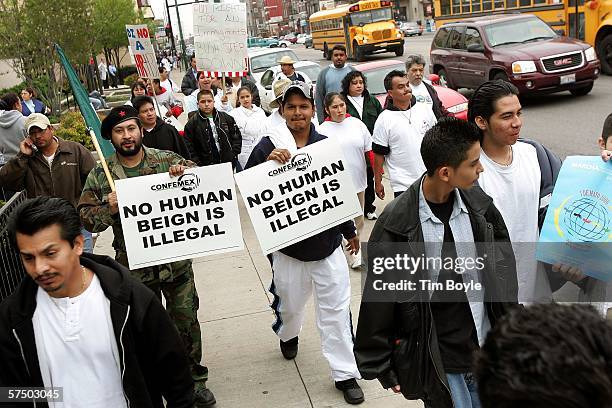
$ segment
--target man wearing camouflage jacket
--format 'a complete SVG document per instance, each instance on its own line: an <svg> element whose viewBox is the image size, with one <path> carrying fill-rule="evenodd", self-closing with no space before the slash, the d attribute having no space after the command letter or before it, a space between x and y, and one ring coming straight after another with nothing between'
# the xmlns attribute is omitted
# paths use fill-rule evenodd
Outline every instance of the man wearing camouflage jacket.
<svg viewBox="0 0 612 408"><path fill-rule="evenodd" d="M197 315L199 299L196 291L191 260L185 260L141 269L131 270L131 274L152 290L159 298L163 292L168 312L177 327L186 348L195 385L196 407L209 407L214 405L216 401L211 391L207 389L208 368L200 364L202 357L201 333ZM195 163L185 159L175 153L149 148L142 146L142 128L138 118L138 113L132 106L122 106L113 109L102 123L101 134L106 139L110 139L117 152L106 159L113 180L167 172L172 176L180 175L188 167L196 167ZM91 172L86 181L78 206L81 219L85 227L92 232L101 232L112 226L114 235L113 246L116 252L116 260L128 268L127 254L116 195L111 189L102 167L99 163Z"/></svg>

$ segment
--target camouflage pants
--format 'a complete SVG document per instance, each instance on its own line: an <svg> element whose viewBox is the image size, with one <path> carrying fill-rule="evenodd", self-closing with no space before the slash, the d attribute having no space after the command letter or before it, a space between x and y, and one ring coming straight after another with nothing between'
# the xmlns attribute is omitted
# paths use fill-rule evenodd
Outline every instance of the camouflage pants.
<svg viewBox="0 0 612 408"><path fill-rule="evenodd" d="M150 267L131 271L132 276L139 280L155 293L160 300L162 292L166 302L166 309L175 325L186 348L190 364L192 376L196 390L203 387L208 378L208 368L200 363L202 359L202 344L200 327L197 317L197 313L199 306L199 300L195 285L191 261L180 261L154 267ZM127 267L127 255L123 252L117 252L116 260Z"/></svg>

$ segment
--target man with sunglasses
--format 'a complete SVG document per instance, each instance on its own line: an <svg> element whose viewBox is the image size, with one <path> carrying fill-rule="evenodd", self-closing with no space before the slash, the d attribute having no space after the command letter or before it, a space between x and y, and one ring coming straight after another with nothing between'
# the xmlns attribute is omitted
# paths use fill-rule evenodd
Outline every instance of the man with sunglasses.
<svg viewBox="0 0 612 408"><path fill-rule="evenodd" d="M95 165L93 157L89 151L79 143L62 139L56 136L48 118L44 114L34 113L26 118L25 125L27 136L21 141L17 155L0 168L0 186L7 189L16 191L25 190L28 198L43 196L57 197L66 199L76 207L81 195L86 178ZM85 252L92 252L91 232L82 231L85 237Z"/></svg>

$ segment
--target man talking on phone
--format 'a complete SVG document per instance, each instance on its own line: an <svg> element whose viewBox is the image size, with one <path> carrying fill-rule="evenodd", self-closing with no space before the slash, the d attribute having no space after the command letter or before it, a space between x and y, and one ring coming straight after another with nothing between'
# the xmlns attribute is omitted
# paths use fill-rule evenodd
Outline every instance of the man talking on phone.
<svg viewBox="0 0 612 408"><path fill-rule="evenodd" d="M17 155L0 168L0 184L3 188L16 191L25 190L29 199L41 196L64 198L76 207L89 172L94 168L95 162L90 152L83 146L76 142L64 140L56 136L48 118L41 113L34 113L27 117L25 123L26 137L21 141ZM85 240L85 252L92 252L93 248L90 232L82 230Z"/></svg>

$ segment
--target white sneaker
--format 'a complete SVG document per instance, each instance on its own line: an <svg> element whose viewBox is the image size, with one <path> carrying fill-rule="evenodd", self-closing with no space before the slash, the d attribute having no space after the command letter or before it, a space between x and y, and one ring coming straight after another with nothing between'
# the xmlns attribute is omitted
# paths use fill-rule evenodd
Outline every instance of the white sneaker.
<svg viewBox="0 0 612 408"><path fill-rule="evenodd" d="M366 218L369 220L376 220L378 218L376 213L374 212L370 212L366 214Z"/></svg>
<svg viewBox="0 0 612 408"><path fill-rule="evenodd" d="M362 266L361 254L359 253L355 255L350 255L351 260L351 264L350 265L352 269L356 269Z"/></svg>

